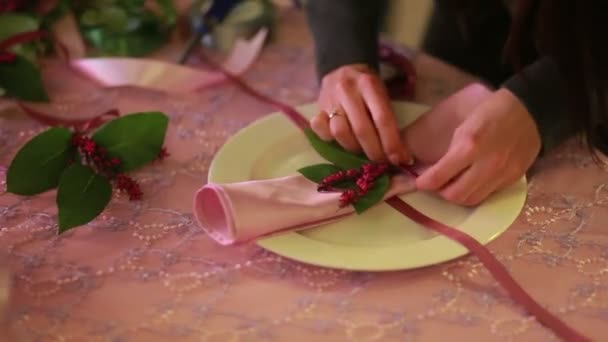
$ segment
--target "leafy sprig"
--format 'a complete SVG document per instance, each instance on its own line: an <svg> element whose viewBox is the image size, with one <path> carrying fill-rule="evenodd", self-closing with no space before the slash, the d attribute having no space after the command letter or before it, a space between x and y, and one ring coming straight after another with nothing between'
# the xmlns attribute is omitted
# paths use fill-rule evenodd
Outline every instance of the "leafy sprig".
<svg viewBox="0 0 608 342"><path fill-rule="evenodd" d="M342 193L339 206L352 205L356 212L360 214L382 201L390 186L390 174L394 171L391 167L381 164L372 163L366 156L349 152L334 142L327 142L321 139L310 129L306 129L305 133L311 145L319 155L331 163L318 164L302 168L298 170L303 176L319 185L319 191L327 191L325 186L330 181L334 191L338 191Z"/></svg>
<svg viewBox="0 0 608 342"><path fill-rule="evenodd" d="M87 223L94 219L106 208L112 197L112 181L119 190L129 189L133 181L124 173L136 170L152 162L165 153L163 146L168 125L168 116L159 112L147 112L128 115L113 120L101 127L90 137L83 138L84 134L60 127L52 127L33 138L20 149L10 164L7 174L7 191L14 194L28 196L36 195L57 188L56 201L59 212L59 232L64 232L70 229Z"/></svg>

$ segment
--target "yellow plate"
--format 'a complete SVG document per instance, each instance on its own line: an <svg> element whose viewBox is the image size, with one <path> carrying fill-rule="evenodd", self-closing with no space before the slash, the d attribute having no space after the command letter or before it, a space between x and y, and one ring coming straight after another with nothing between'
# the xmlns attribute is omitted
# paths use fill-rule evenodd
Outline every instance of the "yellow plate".
<svg viewBox="0 0 608 342"><path fill-rule="evenodd" d="M311 229L263 238L256 241L260 246L282 256L306 263L333 268L366 271L384 271L417 268L447 261L464 255L468 252L464 247L417 224L383 203L360 215L355 215L337 222ZM209 182L224 183L273 178L295 174L299 168L324 161L309 145L305 136L280 113L275 113L257 121L234 135L217 153L210 167ZM527 182L523 177L519 182L492 196L476 208L464 208L447 202L431 194L419 192L402 196L405 201L429 216L466 232L485 245L505 231L516 219L523 207L526 197ZM426 106L403 102L394 102L394 107L402 127L406 126L427 110ZM299 108L303 114L310 117L316 113L316 105L307 105Z"/></svg>

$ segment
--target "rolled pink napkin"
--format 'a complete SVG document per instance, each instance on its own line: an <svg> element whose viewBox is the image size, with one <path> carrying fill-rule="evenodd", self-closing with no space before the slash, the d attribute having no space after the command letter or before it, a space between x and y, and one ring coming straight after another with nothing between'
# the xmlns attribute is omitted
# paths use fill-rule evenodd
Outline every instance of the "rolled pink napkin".
<svg viewBox="0 0 608 342"><path fill-rule="evenodd" d="M321 193L317 191L317 184L300 175L274 179L224 184L209 183L197 191L194 198L194 215L202 229L213 239L224 246L246 241L279 232L310 228L340 219L355 212L352 206L339 208L339 193ZM411 192L415 189L413 178L403 175L392 177L390 187L384 198Z"/></svg>

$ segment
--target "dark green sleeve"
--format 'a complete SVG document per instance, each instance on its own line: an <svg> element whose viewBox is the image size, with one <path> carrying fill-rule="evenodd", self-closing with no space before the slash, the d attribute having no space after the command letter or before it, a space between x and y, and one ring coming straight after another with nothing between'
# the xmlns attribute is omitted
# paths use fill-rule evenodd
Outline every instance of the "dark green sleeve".
<svg viewBox="0 0 608 342"><path fill-rule="evenodd" d="M315 46L317 71L319 78L339 67L344 65L358 63L366 64L377 70L378 66L378 38L383 10L386 5L386 1L372 0L307 0L306 5L307 17L314 41Z"/></svg>
<svg viewBox="0 0 608 342"><path fill-rule="evenodd" d="M514 75L504 83L503 87L508 89L522 101L535 120L540 132L544 153L549 151L576 133L576 128L570 119L569 107L566 88L558 67L550 58L544 57L524 68L521 73Z"/></svg>

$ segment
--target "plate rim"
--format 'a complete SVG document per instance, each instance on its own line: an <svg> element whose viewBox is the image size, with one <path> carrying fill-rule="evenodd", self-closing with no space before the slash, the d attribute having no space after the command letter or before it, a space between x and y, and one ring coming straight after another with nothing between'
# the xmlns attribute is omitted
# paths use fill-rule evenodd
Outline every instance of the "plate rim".
<svg viewBox="0 0 608 342"><path fill-rule="evenodd" d="M423 252L417 250L428 244L434 245L433 249L439 248L440 253L434 253L433 257L427 257L417 262L413 261L385 263L388 257L403 256L403 246L357 246L335 245L322 241L310 238L296 232L283 232L255 240L256 244L262 248L286 258L315 266L354 271L380 272L385 271L395 271L425 267L457 259L470 253L464 246L444 236L438 235L415 244L408 246L408 253ZM481 243L485 245L493 241L511 227L523 210L527 196L527 181L525 175L518 182L488 199L481 206L476 209L495 210L506 204L510 205L509 216L504 219L510 223L489 231L474 229L468 219L455 227L466 231ZM297 129L281 112L273 112L252 122L233 135L218 149L208 169L208 182L222 183L218 170L227 153L236 146L243 135L266 125L285 125L285 131L292 130L296 133ZM430 107L419 103L404 101L393 101L393 108L403 107L407 113L407 108L415 108L416 114L397 114L402 127L412 122ZM310 119L316 112L316 104L310 103L298 107L299 111ZM365 258L360 257L361 253L369 253L382 256L380 265L365 262ZM304 246L316 247L315 253L300 250ZM407 194L399 197L406 201L413 194ZM504 195L508 190L514 193L511 197ZM326 259L328 249L334 257ZM410 219L404 216L404 219L414 223ZM354 256L359 262L352 262ZM410 203L414 208L416 203Z"/></svg>

